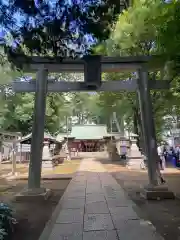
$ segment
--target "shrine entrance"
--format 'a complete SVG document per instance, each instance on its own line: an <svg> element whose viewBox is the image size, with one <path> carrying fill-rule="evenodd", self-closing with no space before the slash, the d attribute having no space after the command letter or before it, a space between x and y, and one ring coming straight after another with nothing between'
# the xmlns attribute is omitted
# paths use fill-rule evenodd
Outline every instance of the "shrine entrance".
<svg viewBox="0 0 180 240"><path fill-rule="evenodd" d="M29 169L28 189L33 190L40 189L41 173L41 165L43 141L46 101L46 96L47 92L93 91L113 91L128 91L132 92L137 91L139 99L143 129L143 133L146 153L148 161L148 168L149 182L151 186L157 186L157 164L158 160L155 129L154 124L152 106L151 102L150 89L167 89L169 86L169 82L161 80L155 81L149 81L148 70L152 63L157 64L156 57L111 57L91 56L87 56L82 59L64 59L63 62L61 58L17 56L15 54L11 60L20 68L25 72L32 72L37 71L37 78L28 82L13 82L13 90L16 92L35 92L34 122L33 125L31 149L31 155ZM84 72L84 82L67 82L48 79L48 72ZM117 81L113 81L101 82L101 72L113 72L126 71L126 70L137 73L137 77L133 79L128 79Z"/></svg>
<svg viewBox="0 0 180 240"><path fill-rule="evenodd" d="M99 152L100 150L100 145L99 141L87 140L87 141L85 140L83 141L81 141L79 151L84 152Z"/></svg>

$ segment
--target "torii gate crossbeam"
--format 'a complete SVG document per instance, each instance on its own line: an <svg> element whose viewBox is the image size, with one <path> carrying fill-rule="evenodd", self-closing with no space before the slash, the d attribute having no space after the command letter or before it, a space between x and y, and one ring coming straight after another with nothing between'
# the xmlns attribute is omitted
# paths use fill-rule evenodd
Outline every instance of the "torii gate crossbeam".
<svg viewBox="0 0 180 240"><path fill-rule="evenodd" d="M100 92L110 92L110 91L114 92L123 91L134 92L138 90L138 86L137 79L133 79L131 80L120 80L112 81L102 82L101 86L96 89L95 90L95 91ZM47 91L50 92L65 92L86 91L91 91L91 89L87 87L86 83L84 82L76 82L58 81L54 81L50 80L50 82L48 81L47 87ZM36 80L32 80L28 82L17 81L13 82L12 86L14 92L35 92L36 90L36 86L37 82ZM150 88L151 89L160 90L169 88L169 81L160 80L156 81L152 80L149 82Z"/></svg>

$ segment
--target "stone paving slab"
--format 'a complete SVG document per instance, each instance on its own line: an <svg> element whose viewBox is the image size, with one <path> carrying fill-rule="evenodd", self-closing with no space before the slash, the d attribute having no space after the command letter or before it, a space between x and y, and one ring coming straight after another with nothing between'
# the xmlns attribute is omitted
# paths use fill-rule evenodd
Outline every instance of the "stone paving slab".
<svg viewBox="0 0 180 240"><path fill-rule="evenodd" d="M87 194L86 197L86 204L92 203L95 202L107 202L104 195L102 194L97 193L95 194L91 193L93 194Z"/></svg>
<svg viewBox="0 0 180 240"><path fill-rule="evenodd" d="M136 221L134 220L139 220L139 218L135 213L135 215L131 213L129 213L127 212L126 214L125 210L122 214L111 214L111 215L115 229L120 229L123 224L130 220Z"/></svg>
<svg viewBox="0 0 180 240"><path fill-rule="evenodd" d="M86 192L89 188L89 190L92 189L99 189L104 191L104 190L99 182L99 184L96 182L92 183L88 183L87 181ZM98 179L98 181L99 181L99 180Z"/></svg>
<svg viewBox="0 0 180 240"><path fill-rule="evenodd" d="M71 185L66 192L67 196L68 194L71 195L75 195L76 194L78 196L85 196L85 192L86 186L81 186L80 188L78 185L78 187L75 185Z"/></svg>
<svg viewBox="0 0 180 240"><path fill-rule="evenodd" d="M106 189L104 189L104 193L106 197L116 198L123 199L121 198L126 198L127 200L127 198L124 193L125 192L121 192L124 190L119 191L115 191L110 188Z"/></svg>
<svg viewBox="0 0 180 240"><path fill-rule="evenodd" d="M117 215L123 219L139 219L139 218L131 206L126 206L128 207L113 207L109 208L110 214L111 212L112 218L115 215Z"/></svg>
<svg viewBox="0 0 180 240"><path fill-rule="evenodd" d="M99 214L103 213L107 214L105 213L109 213L109 210L106 202L94 202L90 203L86 203L85 208L85 215L86 213L88 214L95 213Z"/></svg>
<svg viewBox="0 0 180 240"><path fill-rule="evenodd" d="M103 194L104 196L104 192L103 189L99 189L95 188L96 189L87 189L86 194L94 194L92 193L97 194L95 193Z"/></svg>
<svg viewBox="0 0 180 240"><path fill-rule="evenodd" d="M115 230L110 230L112 231L98 231L84 232L83 235L83 240L94 240L92 239L99 240L117 240L119 239Z"/></svg>
<svg viewBox="0 0 180 240"><path fill-rule="evenodd" d="M114 228L114 227L111 216L110 214L85 214L84 219L84 231L91 231L108 230L113 230Z"/></svg>
<svg viewBox="0 0 180 240"><path fill-rule="evenodd" d="M66 199L68 200L64 200L62 203L62 210L65 209L84 209L85 203L85 199Z"/></svg>
<svg viewBox="0 0 180 240"><path fill-rule="evenodd" d="M49 240L82 240L82 224L72 223L74 224L55 224L55 225L49 238Z"/></svg>
<svg viewBox="0 0 180 240"><path fill-rule="evenodd" d="M102 164L92 159L86 159L81 162L79 170L74 176L60 201L61 210L55 222L54 226L51 230L50 236L46 240L121 240L130 240L134 239L143 240L163 240L156 232L152 225L143 220L140 219L134 210L133 206L135 205L126 195L120 185L116 181L104 168Z"/></svg>
<svg viewBox="0 0 180 240"><path fill-rule="evenodd" d="M80 196L76 197L78 196L68 195L63 195L62 199L61 197L62 202L61 200L62 204L64 201L71 200L71 201L74 200L84 200L85 203L85 196Z"/></svg>
<svg viewBox="0 0 180 240"><path fill-rule="evenodd" d="M86 181L74 181L70 180L72 181L70 182L67 189L69 190L70 189L75 187L81 189L86 189Z"/></svg>
<svg viewBox="0 0 180 240"><path fill-rule="evenodd" d="M81 212L79 209L65 209L61 211L56 221L56 223L79 223L83 224L83 219L84 213L83 209Z"/></svg>
<svg viewBox="0 0 180 240"><path fill-rule="evenodd" d="M133 206L134 204L131 200L123 199L110 198L106 198L107 203L109 208L118 207L122 207Z"/></svg>
<svg viewBox="0 0 180 240"><path fill-rule="evenodd" d="M71 192L65 192L64 196L66 196L66 198L85 198L85 191L80 191L82 192L78 191L80 192L73 191Z"/></svg>
<svg viewBox="0 0 180 240"><path fill-rule="evenodd" d="M97 192L99 191L92 192L94 191L90 192L86 192L86 197L89 196L93 196L91 195L96 196L100 195L105 197L105 193L102 191Z"/></svg>

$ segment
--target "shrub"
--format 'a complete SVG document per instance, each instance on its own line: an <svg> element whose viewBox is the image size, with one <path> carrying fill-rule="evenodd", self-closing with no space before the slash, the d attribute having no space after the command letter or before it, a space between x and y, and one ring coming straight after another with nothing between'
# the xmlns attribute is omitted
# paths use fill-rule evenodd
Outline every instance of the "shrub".
<svg viewBox="0 0 180 240"><path fill-rule="evenodd" d="M13 212L11 208L7 205L3 203L0 203L0 240L5 240L10 239L14 230L14 226L17 222L15 218L13 218Z"/></svg>

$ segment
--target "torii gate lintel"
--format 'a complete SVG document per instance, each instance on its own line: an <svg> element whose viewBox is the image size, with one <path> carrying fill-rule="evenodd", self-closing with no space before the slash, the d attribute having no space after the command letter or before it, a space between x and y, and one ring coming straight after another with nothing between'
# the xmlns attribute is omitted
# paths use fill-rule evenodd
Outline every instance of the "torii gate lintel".
<svg viewBox="0 0 180 240"><path fill-rule="evenodd" d="M86 91L91 92L89 91L104 92L108 92L112 91L114 92L123 91L134 92L138 90L138 79L131 79L127 80L122 80L110 81L102 82L100 86L98 87L89 86L84 82L57 81L48 80L47 91L50 92L69 92L82 91ZM13 91L18 93L19 92L35 92L36 90L36 82L38 82L34 79L32 80L27 82L17 81L13 82ZM156 80L151 80L150 82L149 80L150 89L159 90L165 89L169 89L169 81L162 80L154 81Z"/></svg>

